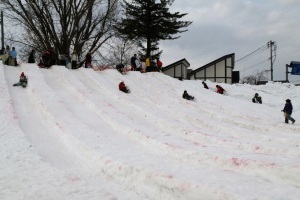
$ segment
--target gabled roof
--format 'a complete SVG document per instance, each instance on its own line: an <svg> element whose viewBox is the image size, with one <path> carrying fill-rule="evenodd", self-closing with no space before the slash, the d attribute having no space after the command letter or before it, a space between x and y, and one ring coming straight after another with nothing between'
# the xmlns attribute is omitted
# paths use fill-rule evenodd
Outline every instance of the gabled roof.
<svg viewBox="0 0 300 200"><path fill-rule="evenodd" d="M162 71L165 71L174 67L181 63L184 63L188 68L190 65L190 63L184 58L171 64L167 66L162 68Z"/></svg>
<svg viewBox="0 0 300 200"><path fill-rule="evenodd" d="M226 55L215 60L201 67L200 67L192 72L188 74L188 78L189 77L194 74L202 70L211 66L211 65L215 65L214 64L226 59L235 55L236 54L233 53Z"/></svg>

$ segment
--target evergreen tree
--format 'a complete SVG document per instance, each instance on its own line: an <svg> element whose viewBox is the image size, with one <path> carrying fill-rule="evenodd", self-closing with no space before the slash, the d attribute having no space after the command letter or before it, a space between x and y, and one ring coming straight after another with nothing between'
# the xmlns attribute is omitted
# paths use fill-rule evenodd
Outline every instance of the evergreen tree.
<svg viewBox="0 0 300 200"><path fill-rule="evenodd" d="M146 50L146 56L150 56L151 48L157 48L158 42L160 40L173 40L181 37L175 34L180 33L187 31L182 29L187 27L193 22L187 21L178 21L188 13L180 14L179 12L171 13L169 11L168 5L170 6L174 0L161 0L157 1L153 0L136 0L128 1L124 0L124 4L123 5L125 18L123 18L116 28L119 33L125 36L129 39L139 40L141 42L146 42L147 45Z"/></svg>

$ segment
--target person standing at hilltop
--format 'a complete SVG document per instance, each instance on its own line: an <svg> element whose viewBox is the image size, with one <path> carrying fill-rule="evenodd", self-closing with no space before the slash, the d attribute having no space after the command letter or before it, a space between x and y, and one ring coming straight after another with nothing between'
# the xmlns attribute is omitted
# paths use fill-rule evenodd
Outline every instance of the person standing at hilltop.
<svg viewBox="0 0 300 200"><path fill-rule="evenodd" d="M32 50L30 54L28 59L28 63L35 63L35 50Z"/></svg>
<svg viewBox="0 0 300 200"><path fill-rule="evenodd" d="M90 52L89 51L86 55L85 60L85 68L91 68L92 66L91 62L92 64L92 57Z"/></svg>
<svg viewBox="0 0 300 200"><path fill-rule="evenodd" d="M12 49L9 53L9 65L13 66L17 66L17 53L14 46L13 48L12 46Z"/></svg>
<svg viewBox="0 0 300 200"><path fill-rule="evenodd" d="M136 63L137 57L137 56L135 53L133 57L131 57L131 71L136 71L137 67Z"/></svg>
<svg viewBox="0 0 300 200"><path fill-rule="evenodd" d="M76 50L73 50L73 52L71 56L71 63L72 69L77 69L78 56Z"/></svg>
<svg viewBox="0 0 300 200"><path fill-rule="evenodd" d="M146 60L145 61L146 68L146 72L149 70L150 66L150 56L147 56Z"/></svg>

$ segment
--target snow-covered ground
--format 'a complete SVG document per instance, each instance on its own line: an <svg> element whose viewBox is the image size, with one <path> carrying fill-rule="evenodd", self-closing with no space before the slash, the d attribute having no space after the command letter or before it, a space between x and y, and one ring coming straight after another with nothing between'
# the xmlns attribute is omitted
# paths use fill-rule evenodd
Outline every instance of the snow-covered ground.
<svg viewBox="0 0 300 200"><path fill-rule="evenodd" d="M215 83L207 82L209 90L204 89L200 81L180 81L159 73L148 73L130 72L123 76L115 70L95 71L88 69L69 70L61 66L55 66L50 69L40 69L36 65L24 64L20 67L0 66L0 109L0 200L100 200L181 199L194 200L226 199L253 200L299 200L300 193L300 88L289 84L271 83L261 86L220 84L227 92L225 96L215 93ZM287 98L291 99L294 107L293 116L296 120L295 124L285 124L282 109ZM27 88L13 87L22 71L28 76L29 82ZM123 80L132 92L126 95L118 90L118 83ZM250 101L256 92L262 96L263 104L255 104ZM182 95L184 90L195 97L195 101L183 100Z"/></svg>

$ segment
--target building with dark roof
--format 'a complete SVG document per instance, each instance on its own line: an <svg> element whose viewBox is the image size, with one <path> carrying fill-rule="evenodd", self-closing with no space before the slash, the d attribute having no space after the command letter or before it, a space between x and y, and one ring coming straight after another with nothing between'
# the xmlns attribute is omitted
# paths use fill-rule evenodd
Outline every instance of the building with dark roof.
<svg viewBox="0 0 300 200"><path fill-rule="evenodd" d="M165 67L164 67L161 69L164 74L171 76L171 77L180 79L181 78L186 79L188 74L186 69L190 67L190 63L184 58L185 59L182 59Z"/></svg>
<svg viewBox="0 0 300 200"><path fill-rule="evenodd" d="M213 82L220 82L232 84L232 72L234 68L235 58L235 54L233 53L224 56L213 61L193 71L187 75L187 79L195 80L200 79L204 81L209 80Z"/></svg>

